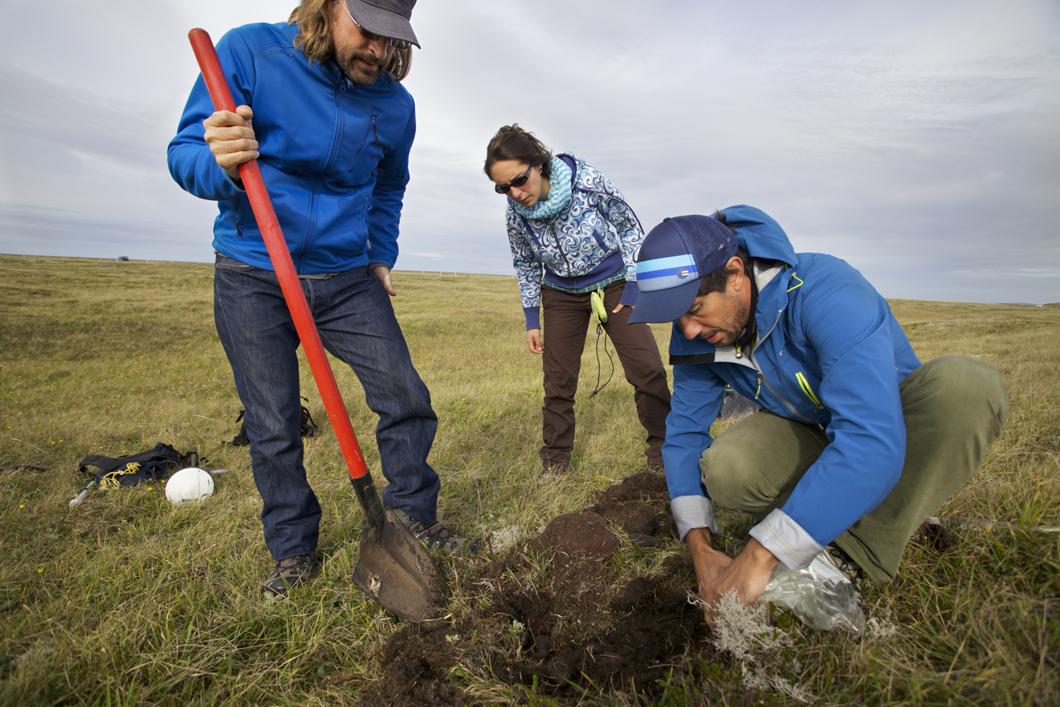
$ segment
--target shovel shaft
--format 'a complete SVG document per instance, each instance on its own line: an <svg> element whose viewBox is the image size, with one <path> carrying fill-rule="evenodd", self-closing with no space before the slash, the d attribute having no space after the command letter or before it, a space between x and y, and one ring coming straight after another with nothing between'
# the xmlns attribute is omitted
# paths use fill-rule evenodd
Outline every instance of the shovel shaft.
<svg viewBox="0 0 1060 707"><path fill-rule="evenodd" d="M382 515L382 505L373 489L369 495L363 488L372 485L365 461L307 303L256 159L239 165L239 173L283 294L300 339L328 416L362 505L370 518ZM189 38L209 93L216 109L234 111L236 106L224 76L211 38L205 30L194 28L189 33Z"/></svg>

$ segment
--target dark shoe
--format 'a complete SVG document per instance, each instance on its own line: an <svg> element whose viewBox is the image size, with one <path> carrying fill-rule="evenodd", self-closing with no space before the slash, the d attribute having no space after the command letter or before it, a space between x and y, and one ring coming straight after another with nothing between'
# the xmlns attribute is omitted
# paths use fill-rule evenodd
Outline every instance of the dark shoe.
<svg viewBox="0 0 1060 707"><path fill-rule="evenodd" d="M542 463L542 476L562 475L570 472L572 468L570 452L559 451L550 449L546 447L542 447L539 451L539 456Z"/></svg>
<svg viewBox="0 0 1060 707"><path fill-rule="evenodd" d="M310 555L295 555L278 561L271 575L266 579L262 586L267 598L273 598L285 595L290 588L308 580L316 574L318 568Z"/></svg>
<svg viewBox="0 0 1060 707"><path fill-rule="evenodd" d="M558 463L552 463L547 461L542 463L542 476L546 477L567 475L572 469L570 462Z"/></svg>
<svg viewBox="0 0 1060 707"><path fill-rule="evenodd" d="M844 551L837 545L833 543L828 545L826 551L830 558L843 575L852 583L856 590L860 593L862 584L866 576L861 567Z"/></svg>
<svg viewBox="0 0 1060 707"><path fill-rule="evenodd" d="M391 510L394 518L403 525L429 549L439 550L460 555L469 555L478 550L478 543L458 535L437 521L429 525L423 523L410 517L405 511L398 509Z"/></svg>

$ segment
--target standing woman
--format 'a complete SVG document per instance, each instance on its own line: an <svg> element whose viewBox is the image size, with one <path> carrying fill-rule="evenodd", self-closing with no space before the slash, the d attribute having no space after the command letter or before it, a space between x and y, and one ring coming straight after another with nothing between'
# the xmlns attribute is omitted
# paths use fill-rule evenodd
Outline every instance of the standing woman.
<svg viewBox="0 0 1060 707"><path fill-rule="evenodd" d="M649 466L662 469L661 451L670 404L670 393L657 345L648 326L628 323L632 303L636 300L635 254L645 235L636 216L613 183L589 164L569 154L554 155L532 134L514 125L501 127L488 145L484 169L499 194L508 196L506 224L526 322L528 347L532 353L543 354L544 390L542 463L545 472L569 470L575 434L574 403L583 348L591 313L591 293L601 290L608 315L604 328L614 344L629 384L633 384L639 420L647 432L646 458ZM546 337L542 337L539 308L543 306Z"/></svg>

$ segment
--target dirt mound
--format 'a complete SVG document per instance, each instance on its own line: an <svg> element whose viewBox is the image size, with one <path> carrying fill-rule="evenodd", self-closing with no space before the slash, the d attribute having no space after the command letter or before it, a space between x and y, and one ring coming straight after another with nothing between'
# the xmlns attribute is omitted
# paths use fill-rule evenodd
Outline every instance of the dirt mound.
<svg viewBox="0 0 1060 707"><path fill-rule="evenodd" d="M528 541L527 546L530 550L540 553L550 550L567 555L584 554L601 559L609 557L621 546L621 541L609 527L604 517L591 511L564 514L553 519L538 536Z"/></svg>
<svg viewBox="0 0 1060 707"><path fill-rule="evenodd" d="M579 686L609 687L639 701L659 696L659 682L669 671L686 669L685 654L713 651L702 640L706 631L700 611L687 602L686 587L693 572L684 557L671 562L658 576L628 577L614 556L624 541L610 526L618 525L638 546L673 535L662 477L645 471L605 491L588 510L557 516L539 535L460 582L465 587L482 587L482 593L471 598L447 626L431 630L409 625L390 638L383 657L385 673L365 702L393 704L450 704L491 701L490 696L474 694L474 676L487 676L514 685L534 686L539 693L561 698L579 696Z"/></svg>
<svg viewBox="0 0 1060 707"><path fill-rule="evenodd" d="M595 504L589 509L610 522L619 525L635 544L649 547L654 546L659 538L676 536L676 529L669 510L668 497L665 481L661 474L644 471L629 477L602 493Z"/></svg>

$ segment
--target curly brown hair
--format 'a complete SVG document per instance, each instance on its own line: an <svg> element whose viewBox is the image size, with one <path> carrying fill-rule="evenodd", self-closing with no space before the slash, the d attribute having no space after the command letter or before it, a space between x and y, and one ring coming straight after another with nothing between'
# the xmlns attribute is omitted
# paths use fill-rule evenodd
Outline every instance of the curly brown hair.
<svg viewBox="0 0 1060 707"><path fill-rule="evenodd" d="M311 61L324 62L333 59L334 53L330 31L330 4L344 0L303 0L292 12L288 20L289 24L297 24L300 30L294 42ZM385 68L394 80L401 81L408 75L411 63L411 46L391 49L391 57Z"/></svg>
<svg viewBox="0 0 1060 707"><path fill-rule="evenodd" d="M542 176L546 179L550 178L551 162L551 152L536 136L522 128L517 124L512 124L500 128L488 144L484 170L487 176L492 178L490 168L497 162L507 160L513 160L525 163L531 167L540 167Z"/></svg>

